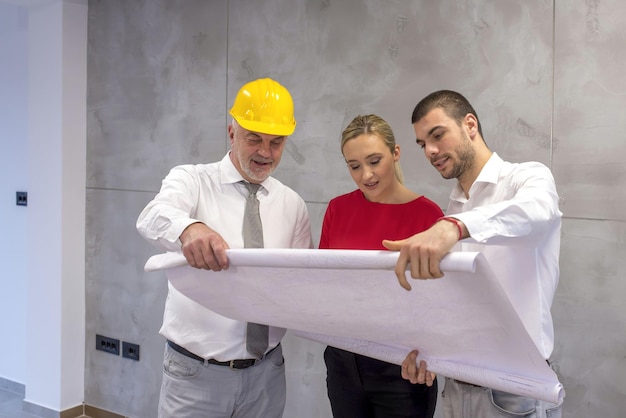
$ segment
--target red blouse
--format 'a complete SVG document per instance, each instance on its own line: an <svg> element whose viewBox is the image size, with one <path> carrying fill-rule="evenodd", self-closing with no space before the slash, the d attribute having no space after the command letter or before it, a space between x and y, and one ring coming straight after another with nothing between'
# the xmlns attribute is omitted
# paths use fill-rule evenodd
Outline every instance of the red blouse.
<svg viewBox="0 0 626 418"><path fill-rule="evenodd" d="M435 223L437 219L443 216L442 210L437 204L423 196L404 204L386 204L367 201L362 192L358 189L353 192L336 197L330 201L324 217L319 247L321 249L345 249L386 250L382 243L383 239L394 240L404 239L427 229Z"/></svg>

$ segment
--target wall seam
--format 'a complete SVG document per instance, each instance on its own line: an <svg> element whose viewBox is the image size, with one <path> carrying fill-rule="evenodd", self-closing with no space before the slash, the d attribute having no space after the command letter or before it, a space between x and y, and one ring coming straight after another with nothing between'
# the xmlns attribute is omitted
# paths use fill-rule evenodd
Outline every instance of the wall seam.
<svg viewBox="0 0 626 418"><path fill-rule="evenodd" d="M552 69L551 92L551 115L550 138L550 153L549 157L550 167L551 171L553 169L554 161L554 131L555 109L555 82L556 60L556 1L558 0L553 0L552 4L553 6L552 10L553 14L552 39L552 49L553 53L552 62Z"/></svg>

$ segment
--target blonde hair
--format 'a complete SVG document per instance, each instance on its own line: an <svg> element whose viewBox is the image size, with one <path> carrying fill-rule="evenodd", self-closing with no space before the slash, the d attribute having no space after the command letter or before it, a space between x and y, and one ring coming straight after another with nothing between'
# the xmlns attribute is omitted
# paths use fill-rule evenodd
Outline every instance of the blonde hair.
<svg viewBox="0 0 626 418"><path fill-rule="evenodd" d="M355 117L342 132L341 141L341 150L343 155L343 149L347 141L364 134L372 134L380 137L393 155L395 151L396 144L395 137L391 128L387 122L377 115L369 114L371 115L360 115ZM399 161L396 161L394 167L395 175L401 184L403 183L403 176Z"/></svg>

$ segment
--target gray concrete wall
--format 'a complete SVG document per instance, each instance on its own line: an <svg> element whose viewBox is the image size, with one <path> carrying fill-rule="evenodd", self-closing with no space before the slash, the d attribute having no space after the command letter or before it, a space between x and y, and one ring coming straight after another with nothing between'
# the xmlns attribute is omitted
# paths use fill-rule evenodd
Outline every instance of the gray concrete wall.
<svg viewBox="0 0 626 418"><path fill-rule="evenodd" d="M142 272L144 261L155 252L135 231L134 223L140 210L156 193L165 174L173 165L219 160L226 152L227 109L240 85L251 79L269 75L289 88L295 100L298 125L275 176L301 193L309 205L316 243L327 200L354 188L339 152L339 135L346 123L359 113L377 113L391 123L403 152L402 163L408 186L445 206L452 182L441 179L427 163L414 141L409 115L420 97L439 88L457 89L471 100L480 116L487 144L510 161L539 160L554 169L564 217L560 283L553 309L557 339L554 357L567 392L565 417L621 417L626 406L624 385L626 348L626 285L620 274L626 268L626 202L625 127L626 5L618 0L407 1L369 0L238 0L134 1L92 0L89 4L87 238L87 352L86 403L132 417L155 417L164 340L158 335L166 289L164 274ZM321 345L288 336L285 345L289 390L285 418L329 418ZM141 344L141 361L135 362L92 350L95 332Z"/></svg>

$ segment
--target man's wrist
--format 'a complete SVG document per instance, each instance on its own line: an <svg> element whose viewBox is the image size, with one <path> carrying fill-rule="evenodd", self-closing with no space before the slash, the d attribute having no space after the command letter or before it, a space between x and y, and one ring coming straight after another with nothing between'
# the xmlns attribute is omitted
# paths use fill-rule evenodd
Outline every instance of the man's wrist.
<svg viewBox="0 0 626 418"><path fill-rule="evenodd" d="M457 229L458 233L458 239L459 241L463 239L464 239L464 232L462 223L458 219L451 217L447 217L445 216L440 218L436 221L446 221L451 223L455 225Z"/></svg>

